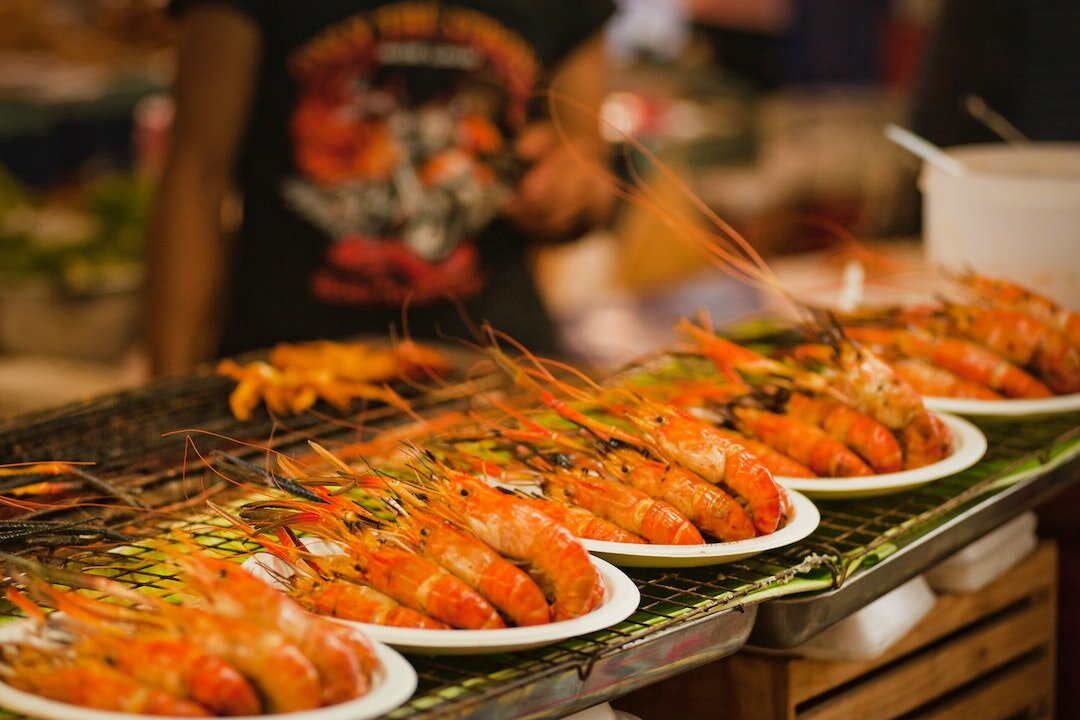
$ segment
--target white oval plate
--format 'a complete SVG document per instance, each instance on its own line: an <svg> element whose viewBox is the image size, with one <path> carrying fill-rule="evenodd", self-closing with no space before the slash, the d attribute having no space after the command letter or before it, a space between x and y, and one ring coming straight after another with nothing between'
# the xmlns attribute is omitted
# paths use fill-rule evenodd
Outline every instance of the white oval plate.
<svg viewBox="0 0 1080 720"><path fill-rule="evenodd" d="M954 450L947 458L927 466L910 470L864 477L832 478L800 478L779 476L775 479L789 489L800 491L812 497L826 499L847 499L892 494L925 484L969 468L981 459L987 448L987 441L980 429L962 418L938 412L939 417L949 428L953 435Z"/></svg>
<svg viewBox="0 0 1080 720"><path fill-rule="evenodd" d="M365 720L382 716L401 705L411 697L417 686L417 674L410 664L396 651L379 642L372 643L382 668L368 694L358 699L314 710L242 717L249 719L272 720L283 718L290 720ZM16 689L0 680L0 704L3 708L46 720L181 720L173 716L149 715L93 709L52 700ZM0 643L12 642L26 636L31 627L30 621L15 621L0 627Z"/></svg>
<svg viewBox="0 0 1080 720"><path fill-rule="evenodd" d="M768 550L792 544L806 537L816 529L820 520L818 509L808 498L797 492L788 492L791 500L792 513L786 525L771 534L739 541L708 543L701 545L673 545L625 543L582 539L582 542L589 551L623 567L650 567L661 568L692 567L721 564L746 558Z"/></svg>
<svg viewBox="0 0 1080 720"><path fill-rule="evenodd" d="M1080 410L1080 392L1071 394L1039 399L983 400L924 396L924 402L927 407L936 410L974 416L1009 416L1016 417L1034 415L1057 414Z"/></svg>
<svg viewBox="0 0 1080 720"><path fill-rule="evenodd" d="M603 577L605 592L601 605L588 613L573 619L534 626L470 630L439 630L415 628L403 628L338 620L361 630L370 637L406 652L443 655L464 655L509 652L547 645L608 627L626 619L637 609L640 599L639 591L631 579L615 567L601 559L592 557L592 561ZM285 562L261 552L245 561L244 567L266 581L268 576L259 571L258 565L266 563L280 576ZM314 552L322 550L310 548Z"/></svg>

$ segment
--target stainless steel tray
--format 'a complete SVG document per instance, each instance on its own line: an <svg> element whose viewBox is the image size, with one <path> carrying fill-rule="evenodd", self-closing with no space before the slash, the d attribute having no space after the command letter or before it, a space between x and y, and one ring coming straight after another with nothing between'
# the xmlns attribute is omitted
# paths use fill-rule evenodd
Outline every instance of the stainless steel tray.
<svg viewBox="0 0 1080 720"><path fill-rule="evenodd" d="M497 694L456 701L443 708L434 708L422 714L424 718L487 720L558 718L603 702L734 653L744 645L755 619L756 606L750 605L707 616L647 635L620 648L575 666L564 667L522 678L521 683L502 683ZM413 716L400 710L390 714L391 718Z"/></svg>
<svg viewBox="0 0 1080 720"><path fill-rule="evenodd" d="M972 502L933 527L896 540L897 550L872 566L857 572L832 590L776 600L760 606L757 620L748 643L753 646L772 649L789 649L809 640L818 633L935 565L957 551L1027 510L1045 502L1066 488L1080 481L1080 454L1049 470L1035 472L1005 489ZM829 504L822 503L821 508L824 517L829 514Z"/></svg>

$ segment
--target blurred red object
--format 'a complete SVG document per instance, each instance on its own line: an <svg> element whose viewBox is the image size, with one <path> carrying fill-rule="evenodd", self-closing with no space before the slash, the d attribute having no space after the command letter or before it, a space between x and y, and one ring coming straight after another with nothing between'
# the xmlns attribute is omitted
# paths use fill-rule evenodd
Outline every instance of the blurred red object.
<svg viewBox="0 0 1080 720"><path fill-rule="evenodd" d="M919 65L925 43L927 30L925 23L915 18L902 16L892 18L887 24L884 30L882 60L882 76L887 88L896 92L909 95L913 91Z"/></svg>
<svg viewBox="0 0 1080 720"><path fill-rule="evenodd" d="M138 173L154 179L159 176L165 157L174 116L174 107L172 99L166 94L155 94L142 99L136 105L133 112L134 123L132 140L133 144L135 166Z"/></svg>

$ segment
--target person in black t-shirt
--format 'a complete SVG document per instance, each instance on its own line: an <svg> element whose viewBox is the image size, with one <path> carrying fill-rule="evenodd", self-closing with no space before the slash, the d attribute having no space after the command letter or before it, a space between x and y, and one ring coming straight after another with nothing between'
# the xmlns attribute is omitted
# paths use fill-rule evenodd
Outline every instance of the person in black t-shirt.
<svg viewBox="0 0 1080 720"><path fill-rule="evenodd" d="M177 373L214 354L230 354L279 342L368 333L384 334L406 314L413 336L465 335L463 317L491 322L541 352L554 349L554 335L526 264L529 241L564 239L606 219L614 201L574 157L576 153L602 163L605 149L594 118L580 112L559 113L575 145L569 149L539 112L536 91L551 83L562 92L597 108L603 88L603 50L598 31L613 9L609 0L462 0L458 3L345 0L174 0L183 21L173 141L164 170L149 238L148 325L152 370L157 374ZM233 180L243 199L243 219L234 247L227 247L220 227L221 205Z"/></svg>

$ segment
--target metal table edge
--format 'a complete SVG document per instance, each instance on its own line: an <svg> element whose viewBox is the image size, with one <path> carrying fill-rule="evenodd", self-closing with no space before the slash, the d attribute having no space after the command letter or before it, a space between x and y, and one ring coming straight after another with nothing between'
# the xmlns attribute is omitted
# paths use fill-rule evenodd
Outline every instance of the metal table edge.
<svg viewBox="0 0 1080 720"><path fill-rule="evenodd" d="M1007 488L982 499L956 516L899 549L873 566L857 573L835 589L763 602L747 645L779 650L795 647L906 582L928 570L954 553L1024 512L1043 503L1080 479L1080 454L1055 467L1045 472L1036 472Z"/></svg>
<svg viewBox="0 0 1080 720"><path fill-rule="evenodd" d="M506 718L541 720L566 716L735 653L745 645L754 623L758 605L750 603L693 619L637 638L588 663L558 666L544 673L531 675L494 692L429 708L424 713L425 718L464 720L492 720Z"/></svg>

